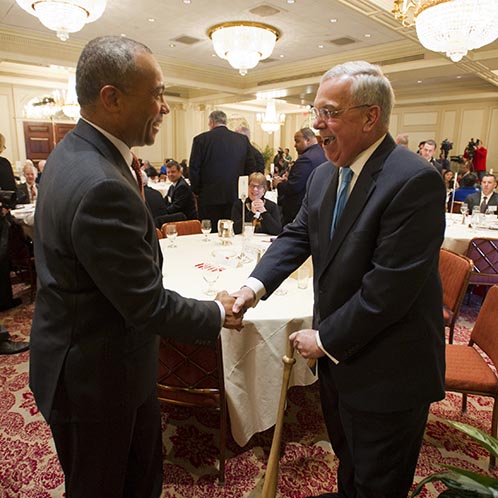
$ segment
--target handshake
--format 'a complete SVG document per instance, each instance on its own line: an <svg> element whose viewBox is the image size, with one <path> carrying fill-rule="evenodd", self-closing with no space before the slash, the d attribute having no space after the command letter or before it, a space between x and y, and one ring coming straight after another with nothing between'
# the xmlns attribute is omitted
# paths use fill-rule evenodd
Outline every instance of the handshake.
<svg viewBox="0 0 498 498"><path fill-rule="evenodd" d="M222 291L217 294L215 299L221 303L225 311L225 319L223 325L223 327L231 329L241 330L243 326L242 320L245 313L248 308L253 306L256 300L256 297L253 290L244 286L239 290L229 295L226 291Z"/></svg>

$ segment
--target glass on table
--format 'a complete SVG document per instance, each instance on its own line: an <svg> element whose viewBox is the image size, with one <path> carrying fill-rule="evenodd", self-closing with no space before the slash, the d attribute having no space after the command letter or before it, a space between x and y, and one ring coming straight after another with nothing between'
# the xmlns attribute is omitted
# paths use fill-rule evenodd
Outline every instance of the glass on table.
<svg viewBox="0 0 498 498"><path fill-rule="evenodd" d="M176 225L172 224L170 224L166 226L166 236L167 238L170 242L168 247L174 248L177 247L175 243L175 240L178 234Z"/></svg>
<svg viewBox="0 0 498 498"><path fill-rule="evenodd" d="M205 243L209 241L209 237L208 236L210 232L211 234L212 228L211 219L203 219L201 222L201 230L204 235L204 238L202 239Z"/></svg>
<svg viewBox="0 0 498 498"><path fill-rule="evenodd" d="M462 214L462 224L465 224L465 219L468 212L468 204L466 203L462 203L460 207L460 211Z"/></svg>
<svg viewBox="0 0 498 498"><path fill-rule="evenodd" d="M202 268L202 273L204 281L207 283L208 287L204 294L211 296L216 294L216 290L215 290L214 286L218 280L220 274L221 268L214 259L211 261L204 261Z"/></svg>

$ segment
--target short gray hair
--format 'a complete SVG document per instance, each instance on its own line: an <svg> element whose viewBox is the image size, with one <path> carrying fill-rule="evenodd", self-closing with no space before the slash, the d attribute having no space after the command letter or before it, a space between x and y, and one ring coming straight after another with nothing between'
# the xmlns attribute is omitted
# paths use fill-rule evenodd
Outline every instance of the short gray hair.
<svg viewBox="0 0 498 498"><path fill-rule="evenodd" d="M112 85L125 90L138 71L136 64L136 55L143 52L151 53L150 49L142 43L121 36L103 36L91 40L84 48L79 58L76 71L76 90L81 107L94 103L98 97L102 88L106 85Z"/></svg>
<svg viewBox="0 0 498 498"><path fill-rule="evenodd" d="M322 83L327 80L333 78L343 78L352 80L351 92L352 104L357 105L369 104L379 106L381 110L380 122L387 128L389 125L390 116L394 105L394 95L391 84L379 66L363 61L351 61L335 66L326 72L321 79Z"/></svg>
<svg viewBox="0 0 498 498"><path fill-rule="evenodd" d="M226 113L220 110L214 110L216 111L212 111L209 115L209 120L213 122L213 124L222 124L226 125L227 123L227 117Z"/></svg>

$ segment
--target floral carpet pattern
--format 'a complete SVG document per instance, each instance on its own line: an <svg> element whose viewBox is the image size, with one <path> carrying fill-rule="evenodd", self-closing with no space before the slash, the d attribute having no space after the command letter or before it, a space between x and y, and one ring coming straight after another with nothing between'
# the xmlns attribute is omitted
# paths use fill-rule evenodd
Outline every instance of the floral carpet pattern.
<svg viewBox="0 0 498 498"><path fill-rule="evenodd" d="M162 415L164 466L163 498L256 498L260 496L272 435L272 429L254 436L246 446L241 448L229 437L227 443L226 482L223 487L217 483L218 449L218 416L214 413L164 406ZM28 386L29 352L0 357L0 498L61 498L65 496L63 477L54 448L49 428L38 411ZM299 498L335 490L337 462L328 442L320 410L318 388L314 386L296 387L289 391L289 399L283 431L278 498ZM415 477L415 483L439 469L441 463L452 464L476 471L487 472L488 456L485 451L466 437L445 424L445 420L460 420L489 432L492 404L490 399L469 395L468 412L460 414L461 395L448 393L445 400L432 405L430 415ZM23 298L24 305L0 314L0 324L4 325L16 340L29 340L29 332L33 311L26 289L16 286L16 294ZM480 298L464 306L455 333L455 342L466 343L480 303ZM436 483L428 486L421 495L425 498L435 498L445 487Z"/></svg>

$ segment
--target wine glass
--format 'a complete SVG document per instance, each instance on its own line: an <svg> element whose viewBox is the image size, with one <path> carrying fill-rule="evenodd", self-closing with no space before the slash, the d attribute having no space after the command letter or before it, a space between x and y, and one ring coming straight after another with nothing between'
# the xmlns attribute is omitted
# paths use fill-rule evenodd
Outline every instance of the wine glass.
<svg viewBox="0 0 498 498"><path fill-rule="evenodd" d="M208 285L208 287L204 294L211 296L216 294L216 290L214 289L214 285L217 281L221 270L219 266L214 262L204 262L202 269L203 274L203 278Z"/></svg>
<svg viewBox="0 0 498 498"><path fill-rule="evenodd" d="M212 229L211 220L209 219L203 219L201 222L201 229L204 236L203 240L204 242L208 242L209 241L209 237L208 236Z"/></svg>
<svg viewBox="0 0 498 498"><path fill-rule="evenodd" d="M462 224L465 224L465 219L466 215L468 212L468 204L466 203L462 203L460 207L460 210L462 214Z"/></svg>
<svg viewBox="0 0 498 498"><path fill-rule="evenodd" d="M172 224L173 225L167 225L166 230L166 234L167 238L170 242L169 247L173 248L177 247L174 241L175 241L176 238L178 234L176 225Z"/></svg>

